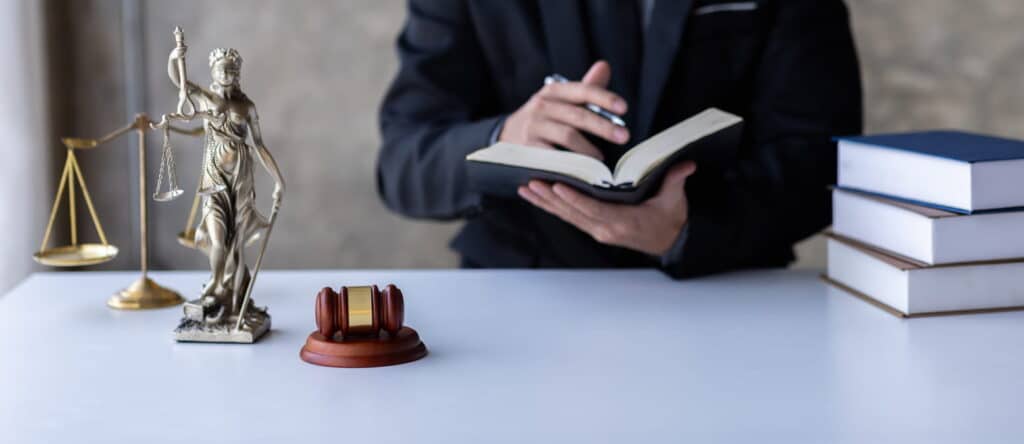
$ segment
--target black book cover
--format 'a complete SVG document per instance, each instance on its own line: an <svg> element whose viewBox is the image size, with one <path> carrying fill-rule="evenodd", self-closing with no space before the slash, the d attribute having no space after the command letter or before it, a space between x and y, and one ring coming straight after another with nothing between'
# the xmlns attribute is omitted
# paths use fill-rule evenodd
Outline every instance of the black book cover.
<svg viewBox="0 0 1024 444"><path fill-rule="evenodd" d="M676 163L686 160L694 160L700 169L720 169L728 167L735 162L742 133L742 123L737 123L698 140L683 148L678 150L660 164L637 184L631 184L596 186L570 176L552 172L488 162L478 161L467 161L467 170L469 185L476 191L497 197L518 198L517 188L533 180L564 183L587 195L603 201L628 204L636 204L649 198L656 193L666 172Z"/></svg>

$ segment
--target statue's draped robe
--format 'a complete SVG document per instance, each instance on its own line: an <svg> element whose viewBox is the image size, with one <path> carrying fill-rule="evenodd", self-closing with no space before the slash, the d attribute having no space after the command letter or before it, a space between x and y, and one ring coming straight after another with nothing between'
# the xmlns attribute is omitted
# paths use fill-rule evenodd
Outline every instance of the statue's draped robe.
<svg viewBox="0 0 1024 444"><path fill-rule="evenodd" d="M208 230L215 229L223 233L228 262L223 278L228 288L233 279L236 259L236 248L240 246L236 241L239 235L248 242L256 239L269 225L267 219L259 213L255 205L254 161L255 149L246 143L247 123L225 119L225 123L206 121L206 138L201 185L201 189L212 189L223 185L223 190L204 196L202 215L196 228L196 245L208 254L211 247Z"/></svg>

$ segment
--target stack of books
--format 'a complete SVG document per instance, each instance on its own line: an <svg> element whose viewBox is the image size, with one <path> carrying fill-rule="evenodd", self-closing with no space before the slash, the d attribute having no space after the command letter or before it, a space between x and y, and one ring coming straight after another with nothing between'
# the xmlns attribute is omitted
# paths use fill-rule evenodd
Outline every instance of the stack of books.
<svg viewBox="0 0 1024 444"><path fill-rule="evenodd" d="M838 183L833 192L833 225L828 237L827 281L892 313L906 317L935 314L1024 308L1024 142L956 131L933 131L925 132L838 138Z"/></svg>

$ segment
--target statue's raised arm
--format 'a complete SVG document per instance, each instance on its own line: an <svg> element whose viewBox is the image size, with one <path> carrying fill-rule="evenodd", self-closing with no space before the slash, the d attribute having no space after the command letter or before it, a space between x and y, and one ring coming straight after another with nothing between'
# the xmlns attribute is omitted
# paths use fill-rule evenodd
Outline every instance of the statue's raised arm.
<svg viewBox="0 0 1024 444"><path fill-rule="evenodd" d="M208 109L213 96L211 92L189 81L187 77L185 57L187 52L187 47L184 43L184 38L182 30L176 27L174 33L176 44L175 48L170 52L167 65L168 75L173 85L179 89L179 99L177 109L177 115L192 118L197 110L195 105L199 105L204 109Z"/></svg>

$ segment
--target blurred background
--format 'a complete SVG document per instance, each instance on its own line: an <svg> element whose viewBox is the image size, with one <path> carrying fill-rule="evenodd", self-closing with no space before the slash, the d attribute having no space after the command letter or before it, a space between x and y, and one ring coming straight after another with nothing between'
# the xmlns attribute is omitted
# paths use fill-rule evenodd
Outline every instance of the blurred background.
<svg viewBox="0 0 1024 444"><path fill-rule="evenodd" d="M289 188L265 263L267 268L411 268L455 266L456 258L445 246L458 224L405 220L386 211L375 192L375 158L378 145L376 113L379 100L397 66L393 45L406 13L401 0L190 0L168 1L110 0L3 0L0 4L0 57L7 62L0 76L5 91L0 102L0 235L0 292L38 268L30 258L42 238L65 155L58 136L97 137L129 123L139 111L156 118L175 107L176 92L166 76L167 55L174 45L172 30L176 24L185 30L189 78L202 85L210 83L206 57L213 47L236 47L243 56L242 87L258 106L266 142L281 166ZM1024 42L1018 30L1024 14L1018 0L925 0L914 2L849 0L865 85L866 132L936 128L958 128L1024 138L1024 90L1017 85L1024 76ZM136 269L139 261L137 161L134 137L128 136L78 155L82 170L110 242L121 248L116 260L89 269ZM200 164L200 141L181 136L171 139L176 148L178 180L187 193L171 203L149 202L152 269L206 269L206 260L199 253L179 246L175 237L185 226ZM824 247L818 238L801 243L797 267L824 267ZM160 158L160 134L150 133L148 156L151 194ZM84 206L79 206L81 238L96 239ZM66 213L59 214L55 242L67 242ZM262 175L263 190L270 190L270 180ZM267 209L269 191L259 196Z"/></svg>

